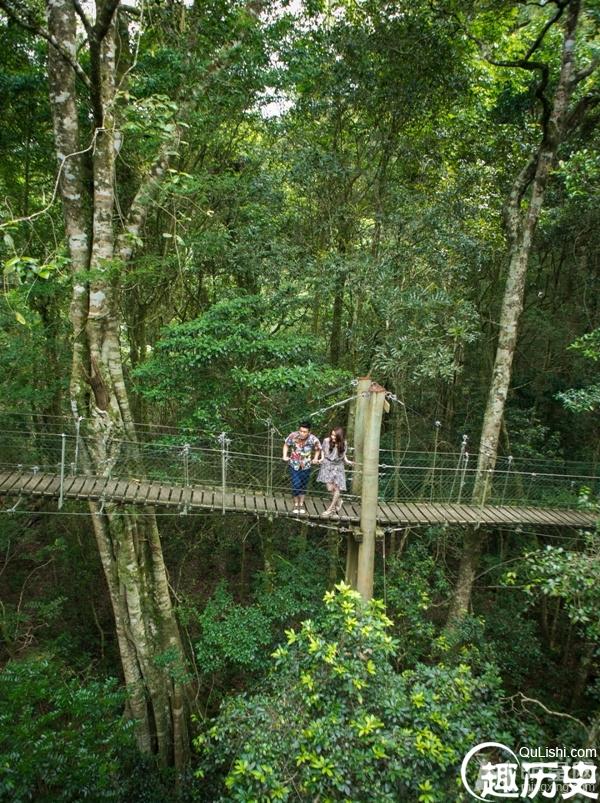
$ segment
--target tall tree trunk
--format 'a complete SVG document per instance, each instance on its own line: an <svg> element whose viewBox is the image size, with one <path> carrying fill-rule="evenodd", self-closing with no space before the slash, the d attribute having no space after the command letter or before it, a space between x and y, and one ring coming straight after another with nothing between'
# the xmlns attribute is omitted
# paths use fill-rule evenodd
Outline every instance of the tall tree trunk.
<svg viewBox="0 0 600 803"><path fill-rule="evenodd" d="M569 103L574 87L573 82L576 34L582 0L571 0L568 6L563 42L561 67L551 109L544 122L543 136L539 146L514 182L506 208L506 218L510 247L509 265L499 324L499 335L491 383L483 423L478 461L472 500L473 504L484 504L488 496L497 456L500 432L510 384L520 317L522 313L527 269L535 231L538 222L551 169L564 134L569 112ZM449 624L464 616L468 609L482 547L480 530L469 528L466 533L456 587L448 618ZM532 65L525 61L511 65L532 69ZM525 207L525 197L528 190L530 194Z"/></svg>
<svg viewBox="0 0 600 803"><path fill-rule="evenodd" d="M90 48L93 108L96 125L93 137L93 192L86 200L82 179L80 157L71 155L81 151L74 68L50 46L49 61L50 96L61 179L60 186L73 273L73 289L70 316L73 329L73 356L70 388L71 406L75 415L86 415L87 466L99 475L107 475L118 456L115 444L122 435L135 443L135 435L123 373L120 338L120 321L109 270L115 258L114 135L115 64L114 13L118 2L97 2L95 24L86 26ZM123 671L129 694L129 706L136 723L137 742L143 751L156 753L162 763L183 767L189 756L186 695L186 661L172 604L159 535L153 510L145 509L142 513L109 505L102 512L92 503L92 521L112 605ZM76 17L72 0L47 0L48 29L75 60ZM141 225L142 215L138 196L130 228L136 229ZM92 241L90 246L88 208L91 212ZM84 274L94 277L88 287ZM141 195L150 202L151 194Z"/></svg>

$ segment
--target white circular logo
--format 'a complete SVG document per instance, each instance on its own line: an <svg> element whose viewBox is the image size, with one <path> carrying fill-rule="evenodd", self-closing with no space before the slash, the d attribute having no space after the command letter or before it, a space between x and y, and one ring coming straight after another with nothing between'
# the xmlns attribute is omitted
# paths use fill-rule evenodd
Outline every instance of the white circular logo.
<svg viewBox="0 0 600 803"><path fill-rule="evenodd" d="M493 742L486 742L477 745L470 750L464 757L461 767L461 779L465 788L471 796L480 801L487 803L487 799L478 795L471 787L467 778L467 770L470 760L478 753L490 748L495 748L508 754L520 768L520 761L516 754L509 748L501 743Z"/></svg>

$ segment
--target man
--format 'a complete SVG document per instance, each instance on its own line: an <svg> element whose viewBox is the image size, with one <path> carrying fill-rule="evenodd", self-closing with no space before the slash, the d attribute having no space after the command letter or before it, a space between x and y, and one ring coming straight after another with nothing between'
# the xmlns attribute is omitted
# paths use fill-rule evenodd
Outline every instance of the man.
<svg viewBox="0 0 600 803"><path fill-rule="evenodd" d="M310 422L303 421L300 425L298 430L289 434L284 443L283 450L283 460L289 463L289 469L291 481L294 507L293 512L297 514L305 514L304 501L307 486L311 471L311 466L318 463L321 450L321 444L317 437L310 433Z"/></svg>

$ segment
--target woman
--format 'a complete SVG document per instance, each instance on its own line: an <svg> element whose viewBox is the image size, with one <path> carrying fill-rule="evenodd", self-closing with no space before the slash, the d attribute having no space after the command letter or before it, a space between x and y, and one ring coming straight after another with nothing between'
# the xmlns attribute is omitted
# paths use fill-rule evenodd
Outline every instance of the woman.
<svg viewBox="0 0 600 803"><path fill-rule="evenodd" d="M332 501L328 508L323 512L322 516L329 516L339 511L342 505L341 492L346 490L345 465L353 465L346 455L346 444L344 430L340 427L335 427L330 431L330 436L323 441L320 462L321 466L316 480L325 484L332 495Z"/></svg>

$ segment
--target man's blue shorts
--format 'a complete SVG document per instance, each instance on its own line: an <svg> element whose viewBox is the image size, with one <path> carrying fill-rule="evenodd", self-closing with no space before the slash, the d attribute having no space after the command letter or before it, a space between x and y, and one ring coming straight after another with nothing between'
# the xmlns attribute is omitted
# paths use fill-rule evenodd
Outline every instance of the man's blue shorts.
<svg viewBox="0 0 600 803"><path fill-rule="evenodd" d="M289 469L292 487L292 494L294 497L298 496L305 495L311 472L311 468L296 470L290 464Z"/></svg>

